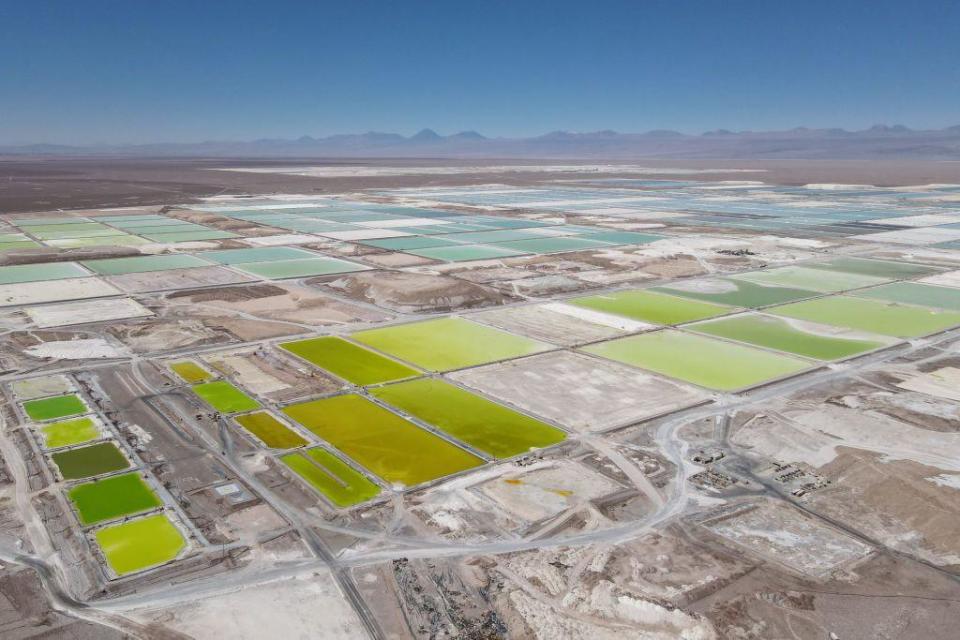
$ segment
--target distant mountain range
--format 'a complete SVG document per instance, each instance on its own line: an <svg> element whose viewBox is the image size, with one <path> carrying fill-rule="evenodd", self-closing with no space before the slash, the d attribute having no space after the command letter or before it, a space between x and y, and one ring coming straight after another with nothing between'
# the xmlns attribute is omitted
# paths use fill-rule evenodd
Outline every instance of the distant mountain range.
<svg viewBox="0 0 960 640"><path fill-rule="evenodd" d="M765 132L714 130L696 136L668 130L656 130L643 133L621 133L608 130L585 133L557 131L530 138L489 138L472 130L444 136L428 128L408 137L393 133L374 132L291 139L263 139L239 142L217 141L109 146L69 146L44 144L0 147L0 155L52 155L236 157L299 158L321 157L474 158L589 158L622 159L638 158L823 159L909 159L960 160L960 125L938 130L913 130L901 125L879 125L863 130L794 128L789 130Z"/></svg>

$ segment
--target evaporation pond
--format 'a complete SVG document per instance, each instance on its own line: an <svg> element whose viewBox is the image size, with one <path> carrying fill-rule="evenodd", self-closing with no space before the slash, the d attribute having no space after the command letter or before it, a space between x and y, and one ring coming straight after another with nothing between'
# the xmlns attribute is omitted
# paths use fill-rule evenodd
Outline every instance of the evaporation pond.
<svg viewBox="0 0 960 640"><path fill-rule="evenodd" d="M418 371L404 364L338 337L328 336L283 343L279 344L281 348L354 384L367 385L399 380L420 375Z"/></svg>
<svg viewBox="0 0 960 640"><path fill-rule="evenodd" d="M565 437L564 432L550 425L437 379L420 379L377 388L371 391L375 397L489 455L498 458L510 457L561 442Z"/></svg>
<svg viewBox="0 0 960 640"><path fill-rule="evenodd" d="M918 337L939 332L960 324L960 312L943 311L879 300L846 296L834 296L819 299L795 303L769 309L769 313L805 320L904 338Z"/></svg>
<svg viewBox="0 0 960 640"><path fill-rule="evenodd" d="M940 268L921 264L842 256L816 263L808 263L804 265L812 268L825 269L893 279L906 279L918 276L931 274L943 271Z"/></svg>
<svg viewBox="0 0 960 640"><path fill-rule="evenodd" d="M774 286L779 286L823 292L832 292L848 290L885 283L890 279L861 274L795 266L787 266L771 269L740 274L730 277L736 280L741 280Z"/></svg>
<svg viewBox="0 0 960 640"><path fill-rule="evenodd" d="M476 260L483 260L504 257L522 255L521 252L501 247L486 245L462 245L460 246L434 247L419 249L413 249L406 252L423 257L438 260L452 262Z"/></svg>
<svg viewBox="0 0 960 640"><path fill-rule="evenodd" d="M204 252L201 256L221 264L231 264L257 262L269 262L283 260L307 259L319 257L318 254L305 250L291 247L279 246L277 247L265 247L234 249Z"/></svg>
<svg viewBox="0 0 960 640"><path fill-rule="evenodd" d="M197 257L186 254L170 254L166 255L144 256L102 259L83 261L84 266L102 275L118 275L176 269L210 266L212 263Z"/></svg>
<svg viewBox="0 0 960 640"><path fill-rule="evenodd" d="M304 277L343 273L359 271L369 268L352 262L333 258L319 257L316 258L245 263L235 264L234 267L265 279L279 279Z"/></svg>
<svg viewBox="0 0 960 640"><path fill-rule="evenodd" d="M734 309L728 306L687 299L646 290L629 290L596 295L568 300L567 303L601 312L610 313L654 324L669 325L705 319L725 314Z"/></svg>
<svg viewBox="0 0 960 640"><path fill-rule="evenodd" d="M128 468L130 463L117 446L112 442L104 442L97 444L76 448L51 454L51 459L56 464L65 480L80 479Z"/></svg>
<svg viewBox="0 0 960 640"><path fill-rule="evenodd" d="M83 277L90 275L87 271L75 263L71 262L55 262L49 263L22 265L0 266L0 284L12 284Z"/></svg>
<svg viewBox="0 0 960 640"><path fill-rule="evenodd" d="M229 382L222 380L193 385L192 389L199 397L216 410L225 413L233 413L257 409L261 407L260 403L244 393Z"/></svg>
<svg viewBox="0 0 960 640"><path fill-rule="evenodd" d="M547 344L488 327L461 318L451 317L361 331L352 335L355 340L408 362L433 371L445 371L527 355L554 348Z"/></svg>
<svg viewBox="0 0 960 640"><path fill-rule="evenodd" d="M365 468L391 483L413 486L481 465L482 459L421 428L365 398L351 394L311 401L287 406L282 410L285 414L341 451Z"/></svg>
<svg viewBox="0 0 960 640"><path fill-rule="evenodd" d="M68 497L76 507L82 525L90 525L153 509L160 506L162 502L156 494L137 473L127 473L77 485L69 490Z"/></svg>
<svg viewBox="0 0 960 640"><path fill-rule="evenodd" d="M811 367L810 363L796 358L715 339L668 330L663 330L614 340L585 347L583 351L716 390L731 391L752 386L800 372Z"/></svg>
<svg viewBox="0 0 960 640"><path fill-rule="evenodd" d="M847 329L772 316L755 314L743 314L699 323L686 327L690 330L819 360L831 361L850 357L887 346L895 341L885 336L860 333Z"/></svg>
<svg viewBox="0 0 960 640"><path fill-rule="evenodd" d="M256 412L235 417L235 421L269 447L277 449L289 449L304 446L308 444L307 440L284 424L268 412Z"/></svg>
<svg viewBox="0 0 960 640"><path fill-rule="evenodd" d="M540 254L565 252L614 246L612 244L595 239L580 237L554 237L495 243L495 246L523 252Z"/></svg>
<svg viewBox="0 0 960 640"><path fill-rule="evenodd" d="M196 384L212 380L215 376L194 361L181 361L170 364L170 368L182 379L186 382L192 384Z"/></svg>
<svg viewBox="0 0 960 640"><path fill-rule="evenodd" d="M307 451L289 454L281 457L281 461L334 504L339 507L349 507L376 497L380 491L378 486L362 474L358 472L331 453L321 448L315 448Z"/></svg>
<svg viewBox="0 0 960 640"><path fill-rule="evenodd" d="M81 398L74 393L56 396L27 401L23 403L24 410L32 420L43 421L88 413L88 408Z"/></svg>
<svg viewBox="0 0 960 640"><path fill-rule="evenodd" d="M762 285L744 280L739 281L724 278L681 281L668 285L652 288L653 291L714 303L730 305L738 307L753 308L788 302L821 295L817 292L787 287Z"/></svg>
<svg viewBox="0 0 960 640"><path fill-rule="evenodd" d="M110 566L116 574L123 575L135 572L170 561L175 558L186 545L182 534L166 515L158 514L103 528L96 531L95 538Z"/></svg>
<svg viewBox="0 0 960 640"><path fill-rule="evenodd" d="M943 309L953 311L960 311L960 289L910 282L899 282L855 292L856 296L914 305Z"/></svg>
<svg viewBox="0 0 960 640"><path fill-rule="evenodd" d="M91 417L87 416L46 424L40 429L44 437L45 447L51 449L83 443L95 439L101 434L97 422Z"/></svg>

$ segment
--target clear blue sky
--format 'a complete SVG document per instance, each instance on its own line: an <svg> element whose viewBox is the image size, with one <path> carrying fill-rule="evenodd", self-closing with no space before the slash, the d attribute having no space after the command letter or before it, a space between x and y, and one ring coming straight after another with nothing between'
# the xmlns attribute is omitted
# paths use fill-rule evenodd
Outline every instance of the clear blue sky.
<svg viewBox="0 0 960 640"><path fill-rule="evenodd" d="M642 131L661 127L695 133L714 128L771 129L802 125L862 128L880 122L932 129L960 123L960 1L813 0L594 1L524 0L367 2L359 0L285 2L93 0L0 0L0 143L64 143L178 141L283 137L377 130L409 134L428 126L444 134L471 128L493 136L535 135L556 129Z"/></svg>

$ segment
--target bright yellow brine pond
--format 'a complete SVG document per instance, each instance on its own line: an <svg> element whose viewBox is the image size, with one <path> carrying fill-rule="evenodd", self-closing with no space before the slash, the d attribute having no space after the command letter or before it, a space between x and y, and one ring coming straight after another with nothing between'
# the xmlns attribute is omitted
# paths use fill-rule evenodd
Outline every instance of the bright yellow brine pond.
<svg viewBox="0 0 960 640"><path fill-rule="evenodd" d="M283 409L284 413L338 449L364 467L390 483L413 486L481 465L482 459L358 395L344 395L287 406Z"/></svg>

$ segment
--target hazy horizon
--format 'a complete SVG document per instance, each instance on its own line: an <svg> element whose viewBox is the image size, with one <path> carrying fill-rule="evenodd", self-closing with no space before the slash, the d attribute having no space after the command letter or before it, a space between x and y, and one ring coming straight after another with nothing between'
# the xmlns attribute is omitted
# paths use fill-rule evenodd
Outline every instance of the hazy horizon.
<svg viewBox="0 0 960 640"><path fill-rule="evenodd" d="M472 129L491 137L533 137L553 130L642 132L662 128L694 134L715 129L770 131L797 127L865 129L877 123L904 124L915 129L937 129L958 124L955 105L960 103L960 46L952 31L960 19L960 5L931 1L907 6L897 2L783 4L755 2L603 2L586 5L570 2L486 3L474 6L423 3L379 6L318 3L289 12L282 3L224 11L220 6L178 2L156 5L54 2L37 5L7 4L0 11L7 32L0 45L7 72L0 78L0 144L129 144L296 137L381 131L410 135L426 127L446 134Z"/></svg>
<svg viewBox="0 0 960 640"><path fill-rule="evenodd" d="M922 128L903 123L875 123L869 126L853 129L827 126L821 127L810 127L801 124L796 126L770 130L754 129L732 130L720 128L684 131L662 128L631 131L616 131L608 128L585 131L561 130L544 131L525 136L498 135L472 129L453 131L438 131L430 126L414 131L382 131L373 129L333 132L325 134L313 134L309 132L275 137L218 138L170 140L165 141L147 140L140 142L117 142L97 141L73 145L52 141L32 141L13 143L0 142L0 146L10 147L23 146L74 146L81 148L169 145L197 145L207 143L250 143L273 140L296 141L303 138L310 138L320 141L328 138L375 135L397 135L410 140L419 134L430 131L442 138L466 134L478 134L491 141L502 141L535 139L559 133L574 135L585 135L609 133L626 136L651 134L660 132L691 137L706 136L721 132L736 134L765 134L786 133L805 130L816 131L842 130L847 133L864 133L879 128L889 128L904 127L911 132L940 131L960 126L960 115L956 123L934 128Z"/></svg>

